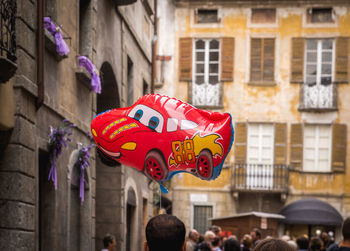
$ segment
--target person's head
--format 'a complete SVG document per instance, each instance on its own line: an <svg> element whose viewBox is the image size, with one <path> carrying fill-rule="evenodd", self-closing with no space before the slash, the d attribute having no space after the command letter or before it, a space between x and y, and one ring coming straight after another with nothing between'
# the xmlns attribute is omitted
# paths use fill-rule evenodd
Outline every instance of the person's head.
<svg viewBox="0 0 350 251"><path fill-rule="evenodd" d="M286 242L290 245L289 246L293 248L293 250L297 251L298 250L298 246L296 242L292 240L290 240Z"/></svg>
<svg viewBox="0 0 350 251"><path fill-rule="evenodd" d="M240 251L240 244L238 240L234 238L229 238L224 242L223 251Z"/></svg>
<svg viewBox="0 0 350 251"><path fill-rule="evenodd" d="M211 231L218 237L222 236L221 235L221 231L222 233L221 227L214 225L212 225L209 230L210 231Z"/></svg>
<svg viewBox="0 0 350 251"><path fill-rule="evenodd" d="M309 244L309 250L313 251L317 251L321 250L321 249L323 245L322 240L318 237L312 237Z"/></svg>
<svg viewBox="0 0 350 251"><path fill-rule="evenodd" d="M344 224L343 222L342 232L344 240L349 241L350 241L350 218L349 216L346 220L345 218Z"/></svg>
<svg viewBox="0 0 350 251"><path fill-rule="evenodd" d="M145 249L151 251L161 251L165 250L174 251L179 251L184 250L184 243L185 239L186 231L184 223L175 216L164 214L153 217L147 224L146 229L146 238L147 242L145 245Z"/></svg>
<svg viewBox="0 0 350 251"><path fill-rule="evenodd" d="M242 243L244 247L249 248L251 247L252 243L252 238L249 234L245 234L242 239Z"/></svg>
<svg viewBox="0 0 350 251"><path fill-rule="evenodd" d="M106 235L103 239L103 244L105 249L112 250L116 247L116 240L114 236L110 234L106 234Z"/></svg>
<svg viewBox="0 0 350 251"><path fill-rule="evenodd" d="M290 239L291 238L287 235L283 235L281 238L281 240L288 242Z"/></svg>
<svg viewBox="0 0 350 251"><path fill-rule="evenodd" d="M299 249L308 249L309 245L309 242L307 238L303 236L299 237L298 237L296 241L297 245L298 245Z"/></svg>
<svg viewBox="0 0 350 251"><path fill-rule="evenodd" d="M253 250L254 251L279 251L283 250L284 251L294 251L294 249L286 242L282 240L273 238L270 238L260 241L258 244Z"/></svg>
<svg viewBox="0 0 350 251"><path fill-rule="evenodd" d="M213 248L214 247L218 247L221 246L221 239L217 237L215 237L212 243Z"/></svg>
<svg viewBox="0 0 350 251"><path fill-rule="evenodd" d="M253 241L260 240L261 238L261 232L258 228L254 228L251 232L251 234Z"/></svg>
<svg viewBox="0 0 350 251"><path fill-rule="evenodd" d="M204 235L204 241L211 243L212 243L214 239L216 236L212 231L206 231Z"/></svg>
<svg viewBox="0 0 350 251"><path fill-rule="evenodd" d="M199 236L199 232L198 234L197 230L193 229L189 231L188 238L195 242L198 242Z"/></svg>
<svg viewBox="0 0 350 251"><path fill-rule="evenodd" d="M212 250L211 246L208 242L204 241L200 243L198 247L198 251L212 251Z"/></svg>

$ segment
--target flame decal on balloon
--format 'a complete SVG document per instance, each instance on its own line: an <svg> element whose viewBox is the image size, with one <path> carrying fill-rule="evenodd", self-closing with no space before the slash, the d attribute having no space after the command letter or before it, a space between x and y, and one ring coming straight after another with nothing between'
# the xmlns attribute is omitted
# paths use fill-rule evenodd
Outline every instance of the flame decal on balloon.
<svg viewBox="0 0 350 251"><path fill-rule="evenodd" d="M210 134L205 136L201 136L199 132L192 137L194 148L195 157L196 156L198 156L201 151L205 149L206 149L210 150L214 158L218 156L222 156L223 152L223 148L221 144L216 141L223 138L220 135L216 134ZM173 153L169 156L169 166L178 166L174 158Z"/></svg>

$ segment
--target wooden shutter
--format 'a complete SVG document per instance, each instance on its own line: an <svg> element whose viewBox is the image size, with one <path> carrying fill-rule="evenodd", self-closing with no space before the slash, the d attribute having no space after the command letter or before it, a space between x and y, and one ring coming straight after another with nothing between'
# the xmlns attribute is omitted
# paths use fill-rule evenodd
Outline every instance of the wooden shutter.
<svg viewBox="0 0 350 251"><path fill-rule="evenodd" d="M221 81L233 81L233 77L234 57L234 50L235 46L234 41L235 43L234 38L227 37L223 38L222 37L221 54Z"/></svg>
<svg viewBox="0 0 350 251"><path fill-rule="evenodd" d="M274 141L275 139L274 146L274 164L284 165L286 162L286 150L287 130L287 124L285 123L275 123L275 134Z"/></svg>
<svg viewBox="0 0 350 251"><path fill-rule="evenodd" d="M250 80L255 82L256 81L261 81L262 65L262 61L261 57L262 53L262 39L258 38L255 38L251 39L251 54L250 75Z"/></svg>
<svg viewBox="0 0 350 251"><path fill-rule="evenodd" d="M304 59L305 43L305 39L303 38L292 38L292 47L291 68L291 83L303 83L304 81Z"/></svg>
<svg viewBox="0 0 350 251"><path fill-rule="evenodd" d="M338 37L335 42L336 48L335 56L336 54L335 63L335 82L337 82L348 83L349 79L348 70L349 72L349 62L348 64L349 58L349 38L345 37Z"/></svg>
<svg viewBox="0 0 350 251"><path fill-rule="evenodd" d="M179 80L182 81L191 81L192 79L192 38L180 38L179 43Z"/></svg>
<svg viewBox="0 0 350 251"><path fill-rule="evenodd" d="M265 38L263 44L263 73L262 80L266 82L270 82L274 81L274 61L275 43L275 39L273 38Z"/></svg>
<svg viewBox="0 0 350 251"><path fill-rule="evenodd" d="M300 170L302 169L303 155L303 125L301 124L292 124L291 127L291 139L290 164L293 169L297 169Z"/></svg>
<svg viewBox="0 0 350 251"><path fill-rule="evenodd" d="M275 38L253 38L251 41L251 82L270 82L274 81L274 65L275 43Z"/></svg>
<svg viewBox="0 0 350 251"><path fill-rule="evenodd" d="M344 172L345 170L346 151L347 133L347 128L345 124L334 124L332 128L332 170L336 172Z"/></svg>
<svg viewBox="0 0 350 251"><path fill-rule="evenodd" d="M244 122L237 122L235 128L235 143L234 141L235 147L235 163L241 164L245 164L246 162L247 142L247 124Z"/></svg>

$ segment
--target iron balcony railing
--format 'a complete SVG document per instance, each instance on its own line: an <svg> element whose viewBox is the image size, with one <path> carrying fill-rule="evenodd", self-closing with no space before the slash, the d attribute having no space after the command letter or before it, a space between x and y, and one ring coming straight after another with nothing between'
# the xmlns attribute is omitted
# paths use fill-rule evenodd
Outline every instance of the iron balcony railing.
<svg viewBox="0 0 350 251"><path fill-rule="evenodd" d="M313 85L305 84L300 85L300 103L299 110L314 111L323 111L338 110L338 92L336 83L330 83L326 85L321 84L317 84Z"/></svg>
<svg viewBox="0 0 350 251"><path fill-rule="evenodd" d="M16 0L1 0L0 5L0 27L1 25L0 34L0 56L6 57L10 60L14 62L16 61L16 39L15 28L16 6Z"/></svg>
<svg viewBox="0 0 350 251"><path fill-rule="evenodd" d="M232 189L235 191L256 191L277 192L281 192L285 193L288 191L289 177L289 171L287 165L277 165L255 164L234 164L233 168L232 185Z"/></svg>
<svg viewBox="0 0 350 251"><path fill-rule="evenodd" d="M16 61L16 36L15 29L16 7L16 0L1 0L0 5L0 25L1 29L0 30L0 83L5 83L14 75L17 68Z"/></svg>

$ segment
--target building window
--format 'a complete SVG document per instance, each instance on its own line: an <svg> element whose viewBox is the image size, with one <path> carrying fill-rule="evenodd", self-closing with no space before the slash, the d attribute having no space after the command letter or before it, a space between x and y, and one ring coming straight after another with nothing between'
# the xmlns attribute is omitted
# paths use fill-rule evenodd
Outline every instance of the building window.
<svg viewBox="0 0 350 251"><path fill-rule="evenodd" d="M92 51L92 43L91 36L92 38L91 21L92 23L91 17L92 13L91 12L91 0L80 0L79 3L79 54L84 56L91 57Z"/></svg>
<svg viewBox="0 0 350 251"><path fill-rule="evenodd" d="M304 154L303 167L304 171L323 172L327 172L331 171L331 126L327 125L305 125L304 130Z"/></svg>
<svg viewBox="0 0 350 251"><path fill-rule="evenodd" d="M213 217L213 206L211 205L193 205L193 228L197 230L200 233L204 234L209 228L209 223L208 219Z"/></svg>
<svg viewBox="0 0 350 251"><path fill-rule="evenodd" d="M145 94L149 93L149 87L148 83L144 80L143 81L143 95L147 95Z"/></svg>
<svg viewBox="0 0 350 251"><path fill-rule="evenodd" d="M272 24L276 22L276 9L272 8L254 8L252 9L251 22L253 24Z"/></svg>
<svg viewBox="0 0 350 251"><path fill-rule="evenodd" d="M273 175L274 171L273 167L274 157L274 126L271 124L248 124L248 132L247 153L247 157L246 184L248 188L253 189L269 189L273 187Z"/></svg>
<svg viewBox="0 0 350 251"><path fill-rule="evenodd" d="M334 48L334 40L330 39L307 39L306 42L305 78L304 80L305 84L304 89L304 108L333 108L333 82Z"/></svg>
<svg viewBox="0 0 350 251"><path fill-rule="evenodd" d="M218 15L218 10L216 9L197 9L196 12L195 18L195 22L199 24L213 23L217 23L219 22Z"/></svg>
<svg viewBox="0 0 350 251"><path fill-rule="evenodd" d="M193 67L194 71L193 98L193 104L201 106L219 106L220 102L220 98L221 94L219 81L220 55L220 44L219 40L213 39L201 39L195 40L194 59L194 63Z"/></svg>
<svg viewBox="0 0 350 251"><path fill-rule="evenodd" d="M127 105L130 106L134 103L134 86L133 88L134 74L133 63L131 59L128 56L127 58Z"/></svg>
<svg viewBox="0 0 350 251"><path fill-rule="evenodd" d="M268 164L272 165L274 161L274 128L272 124L248 124L248 141L247 164Z"/></svg>
<svg viewBox="0 0 350 251"><path fill-rule="evenodd" d="M331 8L311 8L307 10L307 19L308 23L333 23L334 21L333 9Z"/></svg>
<svg viewBox="0 0 350 251"><path fill-rule="evenodd" d="M251 38L251 52L250 81L255 83L264 82L274 82L274 66L275 44L275 38Z"/></svg>

